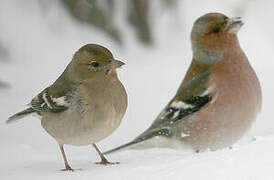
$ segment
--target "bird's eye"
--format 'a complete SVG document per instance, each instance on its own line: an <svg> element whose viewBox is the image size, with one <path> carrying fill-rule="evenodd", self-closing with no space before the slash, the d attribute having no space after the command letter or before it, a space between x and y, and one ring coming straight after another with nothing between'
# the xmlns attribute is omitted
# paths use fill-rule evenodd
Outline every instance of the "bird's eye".
<svg viewBox="0 0 274 180"><path fill-rule="evenodd" d="M214 28L212 31L212 33L216 33L220 32L220 28Z"/></svg>
<svg viewBox="0 0 274 180"><path fill-rule="evenodd" d="M96 68L97 67L99 67L99 63L97 62L92 62L91 65L92 66Z"/></svg>

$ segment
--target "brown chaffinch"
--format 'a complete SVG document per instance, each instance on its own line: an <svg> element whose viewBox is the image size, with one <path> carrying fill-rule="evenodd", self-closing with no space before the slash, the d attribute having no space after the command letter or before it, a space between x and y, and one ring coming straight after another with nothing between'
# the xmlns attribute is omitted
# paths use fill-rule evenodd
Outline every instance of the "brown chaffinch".
<svg viewBox="0 0 274 180"><path fill-rule="evenodd" d="M169 147L179 145L187 146L197 151L202 151L208 149L214 150L220 148L226 147L231 145L241 138L251 125L260 109L262 100L261 88L257 77L246 56L240 47L237 37L237 33L243 24L240 18L231 18L219 13L209 13L199 18L194 24L191 35L191 39L193 54L193 59L185 77L174 98L168 104L148 129L143 133L132 141L119 147L106 152L104 154L110 153L141 142L154 139L161 139L161 141L153 141L154 145L160 147Z"/></svg>
<svg viewBox="0 0 274 180"><path fill-rule="evenodd" d="M127 106L127 95L125 89L117 76L116 69L122 66L124 63L115 59L109 50L99 45L93 44L87 44L78 50L75 54L72 60L60 77L50 86L45 89L32 100L29 108L12 116L8 119L7 123L13 122L29 114L38 114L42 118L41 123L43 127L59 144L65 163L65 170L72 170L67 161L63 147L64 144L79 146L92 144L101 157L100 165L109 163L94 143L98 142L111 134L119 125L125 113Z"/></svg>

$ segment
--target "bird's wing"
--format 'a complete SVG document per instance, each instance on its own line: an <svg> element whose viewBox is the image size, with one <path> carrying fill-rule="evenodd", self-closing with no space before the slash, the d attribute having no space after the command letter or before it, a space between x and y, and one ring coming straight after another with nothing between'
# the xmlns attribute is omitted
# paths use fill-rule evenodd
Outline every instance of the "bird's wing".
<svg viewBox="0 0 274 180"><path fill-rule="evenodd" d="M156 119L153 123L150 128L154 129L154 128L158 129L159 128L174 126L176 123L180 122L186 118L184 117L186 117L196 112L206 105L206 104L210 102L212 98L212 92L208 91L207 84L210 73L209 71L203 71L189 80L180 87L176 95L171 101L163 110Z"/></svg>
<svg viewBox="0 0 274 180"><path fill-rule="evenodd" d="M67 110L69 106L68 99L66 93L60 94L59 92L58 96L50 92L57 92L55 91L50 91L50 87L49 87L45 89L35 97L32 100L30 104L30 105L38 114L42 114L44 112L52 112L56 113L61 112Z"/></svg>
<svg viewBox="0 0 274 180"><path fill-rule="evenodd" d="M68 107L68 103L65 95L59 97L55 97L49 93L49 88L47 88L45 89L35 97L32 100L30 104L33 109L39 114L41 114L44 112L48 111L56 113L61 112L67 109Z"/></svg>
<svg viewBox="0 0 274 180"><path fill-rule="evenodd" d="M179 89L176 95L166 107L162 111L148 129L132 141L128 143L108 151L103 153L106 154L111 153L125 148L132 145L137 144L144 141L152 138L156 136L172 137L173 134L172 129L177 124L188 119L189 117L209 103L212 99L212 92L208 91L207 84L210 74L210 72L205 70L201 72L197 75L193 77L182 85Z"/></svg>
<svg viewBox="0 0 274 180"><path fill-rule="evenodd" d="M41 115L45 112L52 112L56 113L64 111L69 108L68 107L69 105L67 96L65 92L67 91L62 91L61 94L58 90L52 91L53 93L50 93L49 89L52 87L48 87L31 100L31 102L29 105L30 107L24 110L19 112L8 118L9 119L5 122L8 124L15 122L16 122L21 119L30 114L35 113ZM60 93L56 94L53 92L58 92Z"/></svg>
<svg viewBox="0 0 274 180"><path fill-rule="evenodd" d="M85 109L81 107L82 105L82 99L78 97L77 101L73 101L75 95L77 98L77 94L74 94L77 90L80 83L75 83L77 84L59 82L57 81L52 85L44 90L31 100L31 103L28 104L30 107L13 115L13 116L9 117L6 123L11 123L16 122L21 119L30 114L36 113L39 115L41 115L46 112L58 113L67 110L71 105L75 107L73 108L78 108L80 113L83 113Z"/></svg>

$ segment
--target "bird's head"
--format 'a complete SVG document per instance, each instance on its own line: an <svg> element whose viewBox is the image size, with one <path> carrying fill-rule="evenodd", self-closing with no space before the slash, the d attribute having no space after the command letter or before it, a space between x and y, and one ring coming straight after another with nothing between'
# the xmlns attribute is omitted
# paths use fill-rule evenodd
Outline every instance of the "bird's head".
<svg viewBox="0 0 274 180"><path fill-rule="evenodd" d="M232 46L238 45L237 33L243 24L239 17L235 18L229 18L223 14L219 13L209 13L197 19L192 29L191 37L192 47L194 54L194 58L197 60L207 64L213 64L220 60L225 50L229 49Z"/></svg>
<svg viewBox="0 0 274 180"><path fill-rule="evenodd" d="M70 74L75 74L72 76L75 76L83 80L101 76L111 76L112 74L116 74L116 69L124 65L124 63L120 61L115 59L110 51L104 47L96 44L87 44L79 49L75 54L72 61L71 62L68 67L70 72Z"/></svg>

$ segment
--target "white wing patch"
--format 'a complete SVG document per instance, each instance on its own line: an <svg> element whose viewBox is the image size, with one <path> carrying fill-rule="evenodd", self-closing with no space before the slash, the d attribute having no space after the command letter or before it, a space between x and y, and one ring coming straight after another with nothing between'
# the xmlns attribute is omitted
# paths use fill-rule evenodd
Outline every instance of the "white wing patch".
<svg viewBox="0 0 274 180"><path fill-rule="evenodd" d="M181 101L173 101L170 106L171 107L177 108L178 109L182 109L193 108L194 106L190 104L185 103Z"/></svg>
<svg viewBox="0 0 274 180"><path fill-rule="evenodd" d="M66 97L64 96L57 98L52 98L53 103L54 102L59 106L64 106L68 107L69 105L70 104L66 101Z"/></svg>
<svg viewBox="0 0 274 180"><path fill-rule="evenodd" d="M181 133L181 136L182 138L190 136L189 134Z"/></svg>
<svg viewBox="0 0 274 180"><path fill-rule="evenodd" d="M186 103L182 101L173 101L169 106L161 115L160 119L162 119L163 120L167 118L167 119L172 118L172 119L177 118L180 114L181 110L190 109L195 107L194 105ZM170 124L173 124L173 121L170 121Z"/></svg>
<svg viewBox="0 0 274 180"><path fill-rule="evenodd" d="M52 107L50 102L48 100L46 96L46 95L45 91L43 94L42 92L42 97L44 101L50 109L54 108Z"/></svg>
<svg viewBox="0 0 274 180"><path fill-rule="evenodd" d="M50 95L48 91L48 88L42 91L42 92L32 99L31 104L30 104L32 108L40 114L44 112L49 110L56 113L61 112L69 108L69 102L67 102L67 100L66 96L58 97L60 98L55 98Z"/></svg>

